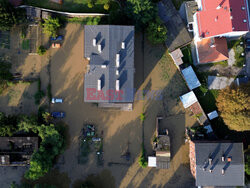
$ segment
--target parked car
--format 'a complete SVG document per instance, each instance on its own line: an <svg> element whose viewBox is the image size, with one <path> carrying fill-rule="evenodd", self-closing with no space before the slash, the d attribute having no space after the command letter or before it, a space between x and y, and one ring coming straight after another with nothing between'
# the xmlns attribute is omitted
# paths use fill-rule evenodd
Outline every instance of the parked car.
<svg viewBox="0 0 250 188"><path fill-rule="evenodd" d="M56 37L51 37L51 40L54 41L62 41L63 40L63 36L60 35Z"/></svg>
<svg viewBox="0 0 250 188"><path fill-rule="evenodd" d="M61 44L59 43L52 43L52 48L60 48L61 46Z"/></svg>
<svg viewBox="0 0 250 188"><path fill-rule="evenodd" d="M57 118L64 118L65 117L65 113L63 112L52 112L51 116L52 114L52 117Z"/></svg>
<svg viewBox="0 0 250 188"><path fill-rule="evenodd" d="M62 103L63 101L63 99L59 98L52 98L51 103L54 103L52 104L57 103Z"/></svg>

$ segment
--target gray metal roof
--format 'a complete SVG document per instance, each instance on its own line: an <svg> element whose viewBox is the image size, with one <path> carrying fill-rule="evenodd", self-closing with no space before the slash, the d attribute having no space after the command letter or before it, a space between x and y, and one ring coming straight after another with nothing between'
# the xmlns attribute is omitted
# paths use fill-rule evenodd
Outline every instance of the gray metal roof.
<svg viewBox="0 0 250 188"><path fill-rule="evenodd" d="M102 25L86 25L84 31L84 55L86 58L90 58L89 66L86 75L85 73L84 90L84 101L87 102L129 102L133 102L134 98L134 26L124 26ZM97 89L97 80L101 79L101 89L104 94L106 98L100 97L95 99L91 99L87 97L87 89L91 88L93 89ZM98 47L93 45L93 39L96 39L97 46L100 43L102 47L102 51L101 54L98 50ZM119 91L121 95L121 99L118 99L118 95L116 89L116 80L119 80ZM116 64L116 54L120 54L120 65L117 69ZM110 91L116 93L114 98L108 97L108 99L106 94ZM121 46L122 42L125 42L125 49L122 49ZM95 92L96 97L98 92Z"/></svg>
<svg viewBox="0 0 250 188"><path fill-rule="evenodd" d="M187 22L190 23L194 22L193 17L193 16L196 12L198 10L198 6L196 1L187 1L186 3L185 1L185 6L186 12Z"/></svg>
<svg viewBox="0 0 250 188"><path fill-rule="evenodd" d="M192 90L200 86L201 86L201 85L192 67L193 66L190 66L186 68L181 71L185 79L190 90Z"/></svg>
<svg viewBox="0 0 250 188"><path fill-rule="evenodd" d="M244 186L244 164L243 147L243 143L237 143L215 142L195 142L196 167L196 186ZM210 156L212 159L212 164L210 165L208 161ZM223 153L225 157L225 161L222 161ZM228 157L231 157L231 162L228 162ZM224 176L222 173L222 169L224 169ZM212 168L212 172L208 171Z"/></svg>

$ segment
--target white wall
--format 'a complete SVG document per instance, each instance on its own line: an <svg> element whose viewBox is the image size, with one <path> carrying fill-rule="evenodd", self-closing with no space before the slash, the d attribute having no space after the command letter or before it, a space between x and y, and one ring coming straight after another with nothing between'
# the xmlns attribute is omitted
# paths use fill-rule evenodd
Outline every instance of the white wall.
<svg viewBox="0 0 250 188"><path fill-rule="evenodd" d="M200 41L201 39L200 40L198 25L197 14L196 12L193 16L194 24L193 22L193 27L194 41Z"/></svg>

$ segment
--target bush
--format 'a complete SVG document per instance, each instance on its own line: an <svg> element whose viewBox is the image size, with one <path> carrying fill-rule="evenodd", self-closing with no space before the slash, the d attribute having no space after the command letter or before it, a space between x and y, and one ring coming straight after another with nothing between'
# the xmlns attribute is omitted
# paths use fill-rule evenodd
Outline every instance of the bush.
<svg viewBox="0 0 250 188"><path fill-rule="evenodd" d="M37 84L38 82L38 90L35 94L34 96L35 100L35 104L39 105L40 104L40 100L45 96L45 94L41 89L41 81L39 77Z"/></svg>
<svg viewBox="0 0 250 188"><path fill-rule="evenodd" d="M245 165L245 171L247 175L250 175L250 155L248 155L246 156Z"/></svg>
<svg viewBox="0 0 250 188"><path fill-rule="evenodd" d="M44 55L46 52L46 48L43 46L39 46L37 49L37 54L42 55Z"/></svg>
<svg viewBox="0 0 250 188"><path fill-rule="evenodd" d="M106 3L105 5L104 3L104 8L105 10L109 10L110 7L108 3Z"/></svg>
<svg viewBox="0 0 250 188"><path fill-rule="evenodd" d="M140 115L140 120L143 122L145 119L145 115L146 114L142 113Z"/></svg>
<svg viewBox="0 0 250 188"><path fill-rule="evenodd" d="M92 0L89 0L87 4L88 8L93 8L94 6L94 4Z"/></svg>
<svg viewBox="0 0 250 188"><path fill-rule="evenodd" d="M83 20L83 24L86 25L98 25L101 19L100 17L87 17Z"/></svg>
<svg viewBox="0 0 250 188"><path fill-rule="evenodd" d="M142 168L146 168L148 165L147 159L145 155L145 150L143 144L142 145L142 149L141 154L139 160L139 164Z"/></svg>

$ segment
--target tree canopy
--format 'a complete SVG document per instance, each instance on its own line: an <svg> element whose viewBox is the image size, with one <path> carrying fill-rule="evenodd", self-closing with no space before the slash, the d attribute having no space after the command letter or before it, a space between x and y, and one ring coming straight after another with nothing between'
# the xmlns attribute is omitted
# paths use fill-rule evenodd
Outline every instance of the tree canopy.
<svg viewBox="0 0 250 188"><path fill-rule="evenodd" d="M40 145L39 150L33 154L30 163L30 167L28 171L26 172L25 177L32 180L35 180L45 175L52 167L54 158L63 151L64 145L64 141L63 137L52 123L49 125L42 125L38 127L37 128L39 137L43 140L42 141Z"/></svg>
<svg viewBox="0 0 250 188"><path fill-rule="evenodd" d="M43 31L44 33L50 35L48 36L56 37L57 35L57 31L60 27L61 26L59 22L59 19L57 18L53 18L49 17L49 18L44 20L43 27Z"/></svg>
<svg viewBox="0 0 250 188"><path fill-rule="evenodd" d="M160 19L158 15L158 11L156 3L155 3L150 0L127 0L127 2L125 12L127 16L132 22L136 27L136 29L144 31L146 28L146 33L149 40L151 42L154 44L162 43L166 41L167 35L167 30L165 26Z"/></svg>
<svg viewBox="0 0 250 188"><path fill-rule="evenodd" d="M155 21L156 22L150 22L149 25L146 30L148 40L152 43L154 44L163 43L166 41L167 37L167 30L165 26L162 22L158 16Z"/></svg>
<svg viewBox="0 0 250 188"><path fill-rule="evenodd" d="M10 4L8 0L1 0L0 3L0 30L7 31L5 30L10 30L11 27L18 23L22 22L24 19L24 11L20 9L16 8L16 9Z"/></svg>
<svg viewBox="0 0 250 188"><path fill-rule="evenodd" d="M250 175L250 155L246 155L245 164L245 170L246 174Z"/></svg>
<svg viewBox="0 0 250 188"><path fill-rule="evenodd" d="M216 100L218 109L225 123L229 128L233 130L240 131L250 130L250 84L246 84L239 87L233 87L229 88L229 87L225 89L220 92L217 99Z"/></svg>

